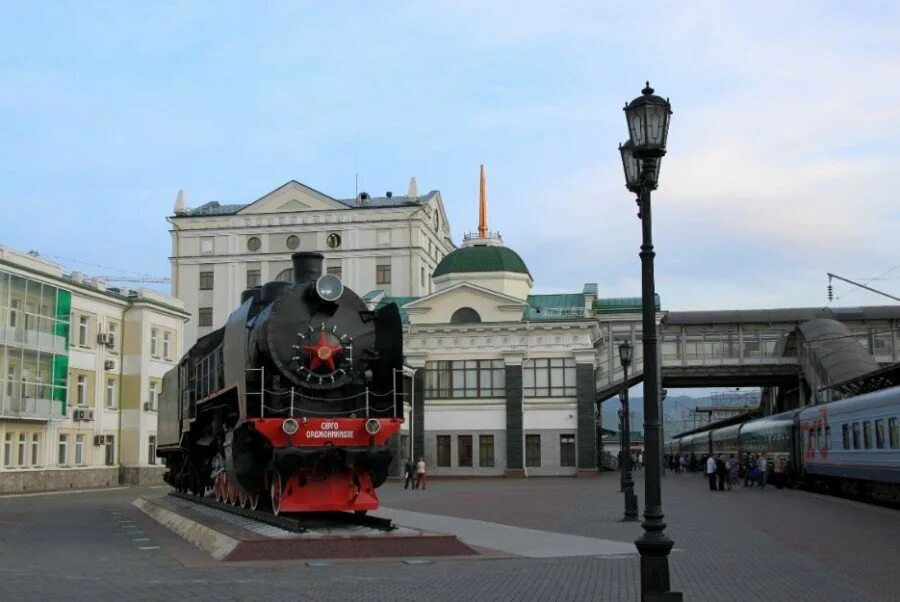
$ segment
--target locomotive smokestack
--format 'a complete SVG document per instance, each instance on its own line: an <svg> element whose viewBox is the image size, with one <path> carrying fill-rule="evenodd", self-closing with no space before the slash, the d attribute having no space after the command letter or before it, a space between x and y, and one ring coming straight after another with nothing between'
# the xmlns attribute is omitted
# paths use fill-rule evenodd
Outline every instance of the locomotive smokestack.
<svg viewBox="0 0 900 602"><path fill-rule="evenodd" d="M299 252L292 255L294 278L294 282L297 284L308 282L314 282L323 274L323 265L324 257L321 253L315 252Z"/></svg>

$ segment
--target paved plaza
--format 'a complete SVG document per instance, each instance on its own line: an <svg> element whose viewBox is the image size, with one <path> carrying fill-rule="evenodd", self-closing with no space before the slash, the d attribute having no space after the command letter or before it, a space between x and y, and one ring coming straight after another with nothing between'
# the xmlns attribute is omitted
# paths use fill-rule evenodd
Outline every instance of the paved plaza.
<svg viewBox="0 0 900 602"><path fill-rule="evenodd" d="M380 490L386 514L415 527L454 530L462 540L485 554L476 558L443 558L412 565L401 560L255 563L218 563L156 524L131 505L139 495L163 495L163 487L0 498L0 600L170 600L184 598L197 600L280 599L412 600L638 600L639 562L629 543L641 534L639 524L619 522L621 501L615 473L592 479L553 478L518 480L433 480L426 491L404 491L398 482L389 482ZM684 592L686 600L897 600L900 583L896 561L900 547L900 511L792 490L739 490L729 493L710 493L700 475L667 475L664 480L665 509L676 548L671 557L673 588ZM643 474L638 472L639 496Z"/></svg>

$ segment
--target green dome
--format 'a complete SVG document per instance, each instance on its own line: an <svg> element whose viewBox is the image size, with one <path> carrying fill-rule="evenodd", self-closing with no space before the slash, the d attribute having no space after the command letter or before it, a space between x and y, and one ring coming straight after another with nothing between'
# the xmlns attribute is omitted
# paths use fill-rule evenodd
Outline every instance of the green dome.
<svg viewBox="0 0 900 602"><path fill-rule="evenodd" d="M437 277L445 274L467 272L517 272L531 275L529 270L519 255L510 249L500 245L480 245L476 244L457 249L445 256L435 269L432 277Z"/></svg>

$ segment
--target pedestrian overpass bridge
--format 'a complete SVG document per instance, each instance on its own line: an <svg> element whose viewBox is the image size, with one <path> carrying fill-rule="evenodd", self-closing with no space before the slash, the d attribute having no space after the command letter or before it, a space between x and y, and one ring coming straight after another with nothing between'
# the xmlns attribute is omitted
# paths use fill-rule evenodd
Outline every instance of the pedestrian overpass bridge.
<svg viewBox="0 0 900 602"><path fill-rule="evenodd" d="M659 312L659 345L662 388L711 387L773 387L778 399L772 399L772 411L829 400L833 386L900 360L900 305L853 308L797 308L762 310L708 311L679 311ZM634 360L628 375L628 387L643 381L641 327L637 320L608 323L601 341L603 364L596 371L598 404L614 396L624 387L624 374L618 358L618 345L629 339L635 347Z"/></svg>

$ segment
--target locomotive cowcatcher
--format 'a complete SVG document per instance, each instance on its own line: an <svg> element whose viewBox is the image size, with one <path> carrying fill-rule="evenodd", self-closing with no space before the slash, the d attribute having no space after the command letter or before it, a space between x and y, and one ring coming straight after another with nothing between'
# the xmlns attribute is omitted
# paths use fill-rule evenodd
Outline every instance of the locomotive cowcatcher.
<svg viewBox="0 0 900 602"><path fill-rule="evenodd" d="M159 402L158 456L164 458L167 469L165 480L177 490L203 496L210 488L217 500L243 506L270 508L274 512L369 511L379 507L375 489L385 481L393 457L387 443L402 425L402 328L399 311L394 303L373 311L335 275L322 273L323 256L318 253L294 253L293 282L272 282L243 291L240 307L229 316L225 326L200 338L174 369L165 375Z"/></svg>

